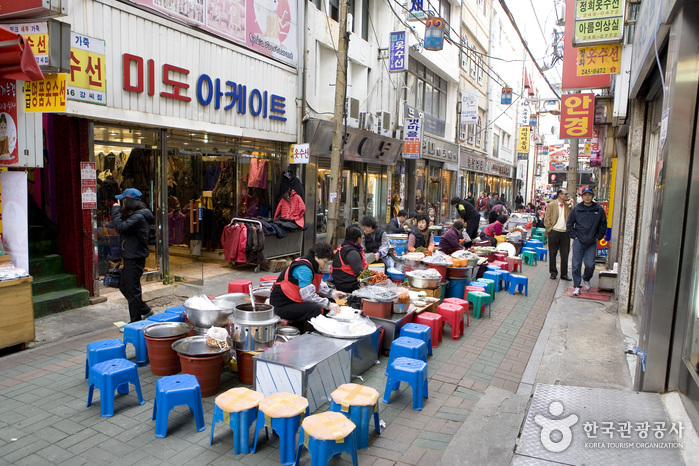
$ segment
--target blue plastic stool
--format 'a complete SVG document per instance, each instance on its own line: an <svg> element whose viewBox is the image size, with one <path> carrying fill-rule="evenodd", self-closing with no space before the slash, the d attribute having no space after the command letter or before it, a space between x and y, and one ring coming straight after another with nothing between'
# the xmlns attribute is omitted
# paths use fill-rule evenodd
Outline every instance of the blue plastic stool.
<svg viewBox="0 0 699 466"><path fill-rule="evenodd" d="M155 314L146 319L152 323L159 322L184 322L184 317L180 314L169 312L162 312L164 313Z"/></svg>
<svg viewBox="0 0 699 466"><path fill-rule="evenodd" d="M529 239L525 244L526 247L532 248L541 247L543 246L543 242L539 240L533 239Z"/></svg>
<svg viewBox="0 0 699 466"><path fill-rule="evenodd" d="M97 387L100 391L100 395L101 413L102 417L110 417L114 415L114 393L116 388L126 388L122 394L128 394L128 383L132 383L135 387L140 405L146 404L142 396L139 378L136 364L126 359L112 359L107 361L101 362L96 364L90 368L89 377L89 390L88 394L87 407L91 406L92 402L94 388Z"/></svg>
<svg viewBox="0 0 699 466"><path fill-rule="evenodd" d="M358 449L368 448L369 428L370 422L373 416L375 430L377 434L381 433L380 426L378 401L379 395L377 391L373 388L355 384L350 383L342 385L331 393L331 403L329 411L342 413L352 421L356 427L356 440Z"/></svg>
<svg viewBox="0 0 699 466"><path fill-rule="evenodd" d="M280 392L274 394L260 402L255 427L255 437L252 453L256 451L257 443L260 430L264 429L268 440L269 438L269 428L276 432L280 439L280 462L284 465L290 465L294 463L295 457L296 436L304 416L309 414L308 402L305 398L291 393ZM276 410L281 404L294 407L298 413L289 417L275 417Z"/></svg>
<svg viewBox="0 0 699 466"><path fill-rule="evenodd" d="M400 330L400 337L404 336L414 338L421 340L427 344L428 350L428 354L432 355L431 329L428 325L409 323L403 326Z"/></svg>
<svg viewBox="0 0 699 466"><path fill-rule="evenodd" d="M537 254L537 259L539 260L543 260L547 263L548 249L544 247L536 247L535 250Z"/></svg>
<svg viewBox="0 0 699 466"><path fill-rule="evenodd" d="M177 314L181 316L185 316L186 311L184 306L179 306L170 308L164 310L163 313L172 313Z"/></svg>
<svg viewBox="0 0 699 466"><path fill-rule="evenodd" d="M227 391L216 397L213 414L210 439L210 445L213 444L214 429L217 422L224 422L228 423L234 434L234 454L249 453L250 435L249 437L250 428L255 421L258 413L258 408L259 402L265 397L262 393L254 391L244 387L237 387Z"/></svg>
<svg viewBox="0 0 699 466"><path fill-rule="evenodd" d="M427 362L427 358L428 352L426 343L421 339L417 339L405 336L402 336L392 341L389 356L388 365L398 357L403 357L422 360L423 362Z"/></svg>
<svg viewBox="0 0 699 466"><path fill-rule="evenodd" d="M194 415L197 431L201 432L205 430L205 425L201 395L200 385L196 377L190 374L177 374L179 375L168 376L160 378L156 383L156 391L154 404L152 418L156 420L155 431L156 438L165 438L167 434L167 429L169 413L174 407L187 404Z"/></svg>
<svg viewBox="0 0 699 466"><path fill-rule="evenodd" d="M483 274L483 278L490 280L493 282L495 292L499 292L501 288L500 270L496 270L498 271L487 271Z"/></svg>
<svg viewBox="0 0 699 466"><path fill-rule="evenodd" d="M401 382L406 382L411 386L413 398L413 409L417 411L421 411L423 407L423 398L428 398L428 377L427 364L419 360L402 357L397 357L388 367L388 376L382 402L389 404L392 391L399 389Z"/></svg>
<svg viewBox="0 0 699 466"><path fill-rule="evenodd" d="M494 291L492 294L489 289L488 283L476 281L472 281L469 285L470 286L476 286L482 288L484 292L490 295L494 298Z"/></svg>
<svg viewBox="0 0 699 466"><path fill-rule="evenodd" d="M521 275L511 275L510 285L509 290L509 294L514 295L516 291L520 292L524 291L525 296L528 296L528 277Z"/></svg>
<svg viewBox="0 0 699 466"><path fill-rule="evenodd" d="M501 270L501 267L496 265L487 265L486 268L487 271L497 271Z"/></svg>
<svg viewBox="0 0 699 466"><path fill-rule="evenodd" d="M331 458L344 452L351 454L353 466L358 466L356 438L356 426L342 414L334 412L325 412L310 416L303 421L300 432L294 465L298 465L303 445L307 448L311 456L311 466L327 465Z"/></svg>
<svg viewBox="0 0 699 466"><path fill-rule="evenodd" d="M126 355L125 346L123 342L117 339L109 339L92 342L87 345L86 361L85 366L85 379L88 379L90 368L94 366L95 364L113 359L126 359ZM128 386L125 392L120 391L119 393L122 394L128 393Z"/></svg>
<svg viewBox="0 0 699 466"><path fill-rule="evenodd" d="M143 330L146 326L154 324L152 321L144 320L128 323L124 328L123 342L125 346L129 342L135 347L136 361L137 365L140 366L147 364L148 360L147 348Z"/></svg>
<svg viewBox="0 0 699 466"><path fill-rule="evenodd" d="M520 253L521 254L523 252L535 252L536 254L536 250L535 247L522 247Z"/></svg>

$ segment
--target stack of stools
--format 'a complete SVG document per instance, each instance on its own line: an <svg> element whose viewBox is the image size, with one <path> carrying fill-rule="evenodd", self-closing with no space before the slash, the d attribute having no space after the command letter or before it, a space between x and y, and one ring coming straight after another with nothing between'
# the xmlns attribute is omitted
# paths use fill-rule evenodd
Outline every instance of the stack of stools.
<svg viewBox="0 0 699 466"><path fill-rule="evenodd" d="M156 438L165 438L167 434L167 429L169 413L174 407L182 405L187 405L194 415L197 431L201 432L205 430L205 424L200 386L196 376L189 374L179 374L160 378L156 383L156 391L154 404L152 418L156 420L155 431Z"/></svg>
<svg viewBox="0 0 699 466"><path fill-rule="evenodd" d="M261 287L265 287L265 286L269 287L278 280L278 275L269 275L267 276L260 277L260 285Z"/></svg>
<svg viewBox="0 0 699 466"><path fill-rule="evenodd" d="M538 264L536 251L532 248L524 247L521 252L520 255L522 259L523 263L527 263L529 265L534 265Z"/></svg>
<svg viewBox="0 0 699 466"><path fill-rule="evenodd" d="M382 400L385 404L389 404L392 391L400 388L400 382L406 382L411 386L413 398L413 409L417 411L421 411L423 407L423 398L428 398L428 379L427 364L422 361L414 359L402 357L398 357L388 365L388 375L384 395Z"/></svg>
<svg viewBox="0 0 699 466"><path fill-rule="evenodd" d="M114 401L115 397L114 392L118 388L120 394L128 394L128 384L132 383L135 387L140 405L146 404L142 396L137 368L136 364L124 358L112 359L95 364L89 368L89 390L88 394L87 407L92 406L93 391L96 386L100 391L100 395L101 413L102 417L111 417L114 413Z"/></svg>
<svg viewBox="0 0 699 466"><path fill-rule="evenodd" d="M501 265L497 264L496 265L494 261L493 263L489 263L486 267L486 270L489 271L501 270L502 269Z"/></svg>
<svg viewBox="0 0 699 466"><path fill-rule="evenodd" d="M508 262L506 261L495 261L491 263L491 265L499 267L502 270L509 270Z"/></svg>
<svg viewBox="0 0 699 466"><path fill-rule="evenodd" d="M526 241L525 246L531 248L542 247L543 245L543 241L536 239L528 239L530 240Z"/></svg>
<svg viewBox="0 0 699 466"><path fill-rule="evenodd" d="M512 256L508 256L507 260L508 266L508 271L511 273L518 270L521 272L523 271L522 266L522 258L520 257Z"/></svg>
<svg viewBox="0 0 699 466"><path fill-rule="evenodd" d="M186 310L184 306L177 306L175 307L169 308L164 310L164 313L171 313L180 315L184 320L186 314Z"/></svg>
<svg viewBox="0 0 699 466"><path fill-rule="evenodd" d="M429 326L431 329L431 333L432 347L435 349L442 340L442 317L438 314L431 312L422 312L416 316L415 315L414 321L415 323Z"/></svg>
<svg viewBox="0 0 699 466"><path fill-rule="evenodd" d="M458 340L464 333L463 308L460 304L451 304L447 302L444 302L437 307L437 312L442 318L442 323L443 327L449 321L452 331L452 340ZM453 297L448 299L454 299Z"/></svg>
<svg viewBox="0 0 699 466"><path fill-rule="evenodd" d="M210 444L213 444L214 428L217 423L221 421L228 424L233 431L234 435L234 454L249 453L249 447L250 439L249 434L250 428L257 418L259 404L264 398L263 394L244 387L237 387L227 391L216 397L213 414L210 439Z"/></svg>
<svg viewBox="0 0 699 466"><path fill-rule="evenodd" d="M431 328L427 325L413 323L409 323L400 328L400 336L404 336L413 338L421 340L427 345L428 354L432 356L432 349ZM444 301L451 299L459 299L457 298L448 298Z"/></svg>
<svg viewBox="0 0 699 466"><path fill-rule="evenodd" d="M482 283L486 284L486 292L488 292L494 300L495 294L495 281L491 279L485 278L479 278L475 281L478 283Z"/></svg>
<svg viewBox="0 0 699 466"><path fill-rule="evenodd" d="M493 298L489 294L482 291L470 291L467 295L467 301L473 304L474 308L473 313L474 318L480 318L481 310L484 306L488 305L489 314L489 318L491 314L491 303L493 302Z"/></svg>
<svg viewBox="0 0 699 466"><path fill-rule="evenodd" d="M514 295L516 291L520 292L524 291L525 296L528 296L528 277L521 275L511 275L510 280L509 294Z"/></svg>
<svg viewBox="0 0 699 466"><path fill-rule="evenodd" d="M494 293L490 293L488 289L488 284L483 282L474 281L469 284L470 287L480 287L482 291L489 294L494 300Z"/></svg>
<svg viewBox="0 0 699 466"><path fill-rule="evenodd" d="M332 412L340 412L350 419L356 425L357 431L357 448L360 449L368 448L369 428L370 422L373 416L375 432L380 435L379 407L378 403L379 393L373 388L351 383L341 385L341 386L331 393L331 404L329 410Z"/></svg>
<svg viewBox="0 0 699 466"><path fill-rule="evenodd" d="M297 465L302 451L302 447L306 446L311 456L311 466L326 465L332 457L345 452L351 455L353 466L358 466L356 436L356 427L354 423L346 418L343 414L335 412L325 412L310 416L303 420L294 464Z"/></svg>
<svg viewBox="0 0 699 466"><path fill-rule="evenodd" d="M504 252L497 252L493 254L494 260L497 261L504 262L508 256L508 253Z"/></svg>
<svg viewBox="0 0 699 466"><path fill-rule="evenodd" d="M126 359L125 343L117 339L108 339L99 341L92 342L87 345L87 350L85 366L85 378L89 378L90 369L95 365L102 362L113 359ZM128 393L128 385L125 392L120 391L119 393L122 394Z"/></svg>
<svg viewBox="0 0 699 466"><path fill-rule="evenodd" d="M148 357L146 343L143 330L146 326L153 324L153 322L148 320L142 320L127 324L124 328L123 343L125 344L130 343L135 347L136 363L139 366L145 365L148 361Z"/></svg>
<svg viewBox="0 0 699 466"><path fill-rule="evenodd" d="M294 463L295 451L295 438L302 421L302 417L308 414L308 401L303 397L288 392L280 392L272 395L260 402L256 421L253 454L256 450L257 442L260 430L265 428L267 439L269 439L269 427L280 437L280 459L282 464L287 465Z"/></svg>
<svg viewBox="0 0 699 466"><path fill-rule="evenodd" d="M154 314L146 319L152 323L159 322L184 322L184 318L181 313L169 312L162 312L164 313Z"/></svg>
<svg viewBox="0 0 699 466"><path fill-rule="evenodd" d="M535 247L535 250L537 254L537 259L547 261L548 251L549 250L545 247Z"/></svg>
<svg viewBox="0 0 699 466"><path fill-rule="evenodd" d="M421 360L425 362L427 361L427 353L428 355L427 345L423 340L409 337L407 336L402 336L392 341L389 355L388 366L395 359L398 357L404 357Z"/></svg>
<svg viewBox="0 0 699 466"><path fill-rule="evenodd" d="M228 293L249 293L249 287L252 286L252 281L248 280L235 280L228 283Z"/></svg>
<svg viewBox="0 0 699 466"><path fill-rule="evenodd" d="M532 234L532 238L536 240L542 241L542 245L546 245L547 241L547 238L545 234L545 228L534 228Z"/></svg>
<svg viewBox="0 0 699 466"><path fill-rule="evenodd" d="M443 303L447 303L456 305L461 307L466 316L466 326L470 326L469 315L469 302L463 299L459 298L447 298L443 300Z"/></svg>
<svg viewBox="0 0 699 466"><path fill-rule="evenodd" d="M509 285L509 281L510 273L505 270L498 270L496 271L488 271L483 274L483 278L493 280L496 292L507 289ZM501 283L504 282L504 285Z"/></svg>

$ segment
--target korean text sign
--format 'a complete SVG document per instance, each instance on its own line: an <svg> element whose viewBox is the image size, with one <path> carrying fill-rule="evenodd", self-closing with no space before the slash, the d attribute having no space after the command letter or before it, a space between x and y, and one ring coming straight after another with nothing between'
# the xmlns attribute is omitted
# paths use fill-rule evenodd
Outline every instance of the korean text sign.
<svg viewBox="0 0 699 466"><path fill-rule="evenodd" d="M7 24L3 25L14 32L22 35L30 46L34 55L38 65L49 65L49 45L48 22L39 22L37 23L27 23Z"/></svg>
<svg viewBox="0 0 699 466"><path fill-rule="evenodd" d="M578 56L577 63L577 76L583 76L605 74L615 74L620 72L621 58L621 45L620 44L609 45L593 47L582 47L575 49Z"/></svg>
<svg viewBox="0 0 699 466"><path fill-rule="evenodd" d="M24 108L25 112L29 113L34 112L66 112L67 91L66 84L66 74L56 74L52 75L46 75L44 80L25 82Z"/></svg>
<svg viewBox="0 0 699 466"><path fill-rule="evenodd" d="M593 131L595 99L593 93L586 93L584 94L569 94L561 96L561 114L560 137L562 139L591 138L593 135Z"/></svg>
<svg viewBox="0 0 699 466"><path fill-rule="evenodd" d="M403 159L417 159L421 157L422 122L420 118L405 118L405 132L403 150Z"/></svg>
<svg viewBox="0 0 699 466"><path fill-rule="evenodd" d="M310 144L307 143L303 144L291 144L289 151L289 164L308 164L310 160L309 156L310 152Z"/></svg>
<svg viewBox="0 0 699 466"><path fill-rule="evenodd" d="M408 70L408 55L406 52L407 40L406 42L405 31L401 31L399 32L391 32L390 35L389 56L390 60L390 66L389 68L390 72L402 72Z"/></svg>
<svg viewBox="0 0 699 466"><path fill-rule="evenodd" d="M529 126L520 126L519 130L517 152L527 154L529 153L529 148L530 130Z"/></svg>
<svg viewBox="0 0 699 466"><path fill-rule="evenodd" d="M107 105L106 96L105 53L105 41L74 33L71 34L70 73L68 77L68 99L102 105Z"/></svg>

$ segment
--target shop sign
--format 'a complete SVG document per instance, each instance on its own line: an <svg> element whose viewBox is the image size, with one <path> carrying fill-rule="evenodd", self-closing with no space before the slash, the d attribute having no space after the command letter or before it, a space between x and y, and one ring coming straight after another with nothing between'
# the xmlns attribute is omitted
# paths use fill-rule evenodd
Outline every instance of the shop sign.
<svg viewBox="0 0 699 466"><path fill-rule="evenodd" d="M577 0L576 9L576 20L583 20L603 17L622 16L624 13L624 2L621 0Z"/></svg>
<svg viewBox="0 0 699 466"><path fill-rule="evenodd" d="M426 50L435 51L439 51L443 49L444 35L445 22L441 17L431 16L425 19L425 33L423 47Z"/></svg>
<svg viewBox="0 0 699 466"><path fill-rule="evenodd" d="M406 118L405 123L405 132L403 148L403 159L419 159L421 155L422 140L422 120L419 118Z"/></svg>
<svg viewBox="0 0 699 466"><path fill-rule="evenodd" d="M81 196L82 210L97 209L96 178L96 163L92 162L80 162L81 174Z"/></svg>
<svg viewBox="0 0 699 466"><path fill-rule="evenodd" d="M518 159L520 154L524 154L528 155L529 151L530 130L529 126L520 126L518 136L518 146L517 144Z"/></svg>
<svg viewBox="0 0 699 466"><path fill-rule="evenodd" d="M503 87L501 93L501 104L504 105L511 105L512 103L512 88L507 87Z"/></svg>
<svg viewBox="0 0 699 466"><path fill-rule="evenodd" d="M408 21L419 21L427 16L423 4L423 0L409 0L410 8L407 17Z"/></svg>
<svg viewBox="0 0 699 466"><path fill-rule="evenodd" d="M468 124L473 124L477 123L478 117L478 93L474 90L462 90L461 115L461 119L460 123L463 125Z"/></svg>
<svg viewBox="0 0 699 466"><path fill-rule="evenodd" d="M577 49L578 60L577 61L577 76L583 76L605 74L614 74L619 73L621 64L621 44L592 47L581 47Z"/></svg>
<svg viewBox="0 0 699 466"><path fill-rule="evenodd" d="M107 105L106 92L105 59L105 41L91 37L71 32L70 73L68 77L68 99L102 105Z"/></svg>
<svg viewBox="0 0 699 466"><path fill-rule="evenodd" d="M234 109L239 114L245 114L249 111L252 116L272 119L279 121L287 121L286 114L286 98L267 91L254 88L250 88L246 85L227 80L223 82L220 78L212 79L208 74L201 74L196 80L196 96L200 105L207 106L213 103L216 110L220 109L223 103L225 112ZM140 93L146 92L150 97L156 94L155 61L151 58L144 64L144 58L132 54L124 53L122 57L123 63L123 87L125 91ZM162 67L162 75L161 80L165 89L159 93L160 97L187 102L193 100L185 94L189 88L188 77L191 70L165 63Z"/></svg>
<svg viewBox="0 0 699 466"><path fill-rule="evenodd" d="M407 43L405 35L405 31L390 32L389 55L389 64L390 62L389 71L392 72L405 72L408 68L408 58L410 54L406 53L407 47Z"/></svg>
<svg viewBox="0 0 699 466"><path fill-rule="evenodd" d="M607 88L610 84L610 75L593 75L577 76L577 64L578 56L575 50L573 39L573 33L575 20L576 0L566 0L566 9L565 20L566 24L572 25L572 27L566 27L564 33L563 67L561 89L566 90ZM644 4L649 2L643 2L642 5Z"/></svg>
<svg viewBox="0 0 699 466"><path fill-rule="evenodd" d="M217 36L233 41L257 52L288 64L296 65L297 57L297 1L293 0L274 1L270 0L199 0L177 1L149 0L129 0L136 3L165 14L194 28L205 30Z"/></svg>
<svg viewBox="0 0 699 466"><path fill-rule="evenodd" d="M530 110L528 105L525 101L520 103L519 116L519 125L522 126L527 126L529 125L530 117Z"/></svg>
<svg viewBox="0 0 699 466"><path fill-rule="evenodd" d="M310 155L310 144L306 143L307 144L291 144L289 151L289 164L308 164L310 160L309 153Z"/></svg>
<svg viewBox="0 0 699 466"><path fill-rule="evenodd" d="M47 22L37 22L33 23L3 24L3 26L12 31L23 36L31 48L36 60L37 64L41 66L49 66L49 34Z"/></svg>
<svg viewBox="0 0 699 466"><path fill-rule="evenodd" d="M611 228L609 228L610 223L609 214L609 203L607 199L599 199L595 201L604 209L607 220L608 227L603 239L597 241L597 246L596 257L608 257L609 243L611 236Z"/></svg>
<svg viewBox="0 0 699 466"><path fill-rule="evenodd" d="M580 21L576 21L573 41L574 46L584 45L588 45L604 43L620 43L623 35L623 17L614 17Z"/></svg>
<svg viewBox="0 0 699 466"><path fill-rule="evenodd" d="M67 91L66 82L66 74L54 74L52 75L45 75L46 79L39 81L32 81L26 82L24 88L25 92L24 99L24 111L28 113L37 112L49 113L54 112L66 112L66 106Z"/></svg>
<svg viewBox="0 0 699 466"><path fill-rule="evenodd" d="M17 94L16 81L0 79L0 166L9 166L18 164L19 160L19 150L17 146L17 141L18 131L17 124L18 120L17 109Z"/></svg>
<svg viewBox="0 0 699 466"><path fill-rule="evenodd" d="M592 137L593 133L594 113L594 93L586 93L584 94L566 94L561 97L561 112L560 139L588 138Z"/></svg>

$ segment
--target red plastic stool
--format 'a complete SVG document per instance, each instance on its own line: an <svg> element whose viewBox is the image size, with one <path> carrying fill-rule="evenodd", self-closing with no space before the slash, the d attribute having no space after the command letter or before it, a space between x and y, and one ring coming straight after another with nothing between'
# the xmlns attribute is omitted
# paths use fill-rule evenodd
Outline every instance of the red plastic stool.
<svg viewBox="0 0 699 466"><path fill-rule="evenodd" d="M262 284L262 282L276 282L278 278L278 275L270 275L266 276L260 277L260 284Z"/></svg>
<svg viewBox="0 0 699 466"><path fill-rule="evenodd" d="M235 280L228 283L228 293L249 293L249 288L252 284L252 281L248 280Z"/></svg>
<svg viewBox="0 0 699 466"><path fill-rule="evenodd" d="M483 291L483 287L477 286L466 286L464 290L464 300L467 300L468 293L472 291Z"/></svg>
<svg viewBox="0 0 699 466"><path fill-rule="evenodd" d="M518 268L521 273L522 271L522 261L521 257L518 257L508 256L507 260L509 272L515 272Z"/></svg>
<svg viewBox="0 0 699 466"><path fill-rule="evenodd" d="M494 257L496 261L501 261L503 262L507 260L508 254L503 252L504 253L502 253L499 252L494 254Z"/></svg>
<svg viewBox="0 0 699 466"><path fill-rule="evenodd" d="M469 312L469 302L463 299L457 298L447 298L443 300L443 303L453 304L461 307L466 316L466 326L470 326L469 315L468 310Z"/></svg>
<svg viewBox="0 0 699 466"><path fill-rule="evenodd" d="M504 261L495 261L491 263L491 265L498 266L502 269L500 270L507 270L509 269L509 265L508 262Z"/></svg>
<svg viewBox="0 0 699 466"><path fill-rule="evenodd" d="M442 303L437 308L437 313L443 318L442 325L444 328L445 323L449 321L452 331L452 340L459 340L460 335L464 334L463 309L461 305Z"/></svg>
<svg viewBox="0 0 699 466"><path fill-rule="evenodd" d="M426 325L431 328L432 345L435 349L442 340L442 316L436 313L430 312L423 312L415 317L414 323Z"/></svg>

